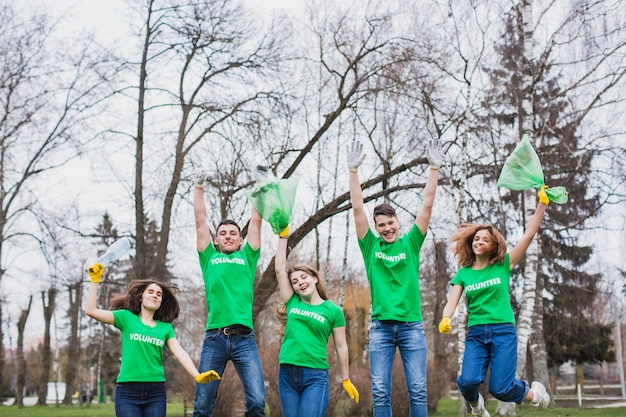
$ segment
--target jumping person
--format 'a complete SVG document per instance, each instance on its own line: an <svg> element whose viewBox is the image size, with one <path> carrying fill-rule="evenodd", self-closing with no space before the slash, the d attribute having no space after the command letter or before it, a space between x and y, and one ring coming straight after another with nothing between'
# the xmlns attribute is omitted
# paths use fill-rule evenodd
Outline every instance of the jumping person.
<svg viewBox="0 0 626 417"><path fill-rule="evenodd" d="M388 417L392 415L391 402L392 370L396 349L400 350L410 402L410 417L427 417L427 390L426 385L427 363L427 348L421 312L419 281L420 250L426 235L435 198L439 169L444 159L438 142L432 143L427 152L430 169L424 189L422 205L410 230L404 236L399 234L400 225L394 208L387 203L379 204L374 209L373 216L377 237L370 229L364 205L358 170L365 157L362 144L354 140L347 148L347 163L350 173L350 194L359 246L363 256L371 293L372 311L369 345L374 417Z"/></svg>
<svg viewBox="0 0 626 417"><path fill-rule="evenodd" d="M207 220L207 215L203 192L206 174L199 171L195 173L194 200L194 211L197 240L197 250L205 287L206 304L208 312L205 337L198 370L214 369L221 375L230 359L242 382L245 396L245 417L265 417L265 389L263 371L258 353L253 326L252 314L255 273L260 254L260 245L261 217L253 207L245 245L239 226L232 220L222 220L217 228L215 237L212 236ZM215 406L219 381L204 385L196 385L196 392L193 417L211 417Z"/></svg>
<svg viewBox="0 0 626 417"><path fill-rule="evenodd" d="M459 390L470 406L473 416L489 417L482 395L477 390L486 377L487 369L491 369L488 392L500 401L520 403L530 401L531 405L546 408L551 401L544 385L535 380L530 387L526 381L515 378L517 365L517 337L514 314L510 303L509 286L511 271L522 259L539 227L549 200L543 188L539 191L539 203L533 216L528 223L521 239L509 253L503 236L494 226L481 224L465 224L450 238L454 245L453 249L461 268L451 282L452 288L443 312L443 317L439 325L439 332L447 335L451 329L451 320L461 296L465 289L468 312L468 330L461 373L457 379Z"/></svg>
<svg viewBox="0 0 626 417"><path fill-rule="evenodd" d="M103 323L115 325L120 331L122 340L121 367L116 383L115 398L115 412L117 417L166 417L166 393L163 360L164 345L168 346L178 361L193 378L200 384L219 379L219 375L212 369L200 374L190 357L177 340L171 323L179 314L179 304L174 292L177 288L170 285L152 280L135 280L129 285L127 293L111 299L112 311L97 308L97 296L99 284L104 271L104 266L98 262L87 270L92 281L87 296L85 314Z"/></svg>
<svg viewBox="0 0 626 417"><path fill-rule="evenodd" d="M279 358L279 393L283 417L324 417L329 399L329 364L327 358L326 347L331 334L339 363L343 388L357 404L359 400L359 394L349 378L349 358L345 330L345 318L341 309L328 299L324 283L318 271L308 265L296 265L288 269L286 259L289 228L287 227L280 235L275 258L275 268L281 300L285 303L281 316L281 321L284 325L284 333Z"/></svg>

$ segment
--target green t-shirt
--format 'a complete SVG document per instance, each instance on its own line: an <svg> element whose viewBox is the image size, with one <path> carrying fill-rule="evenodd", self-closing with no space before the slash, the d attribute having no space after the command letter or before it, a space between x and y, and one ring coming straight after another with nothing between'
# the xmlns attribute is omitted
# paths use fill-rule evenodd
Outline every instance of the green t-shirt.
<svg viewBox="0 0 626 417"><path fill-rule="evenodd" d="M328 300L318 305L310 305L302 301L299 295L295 294L286 302L287 318L285 332L279 356L279 363L318 369L329 369L326 347L333 328L342 327L346 325L343 311L336 305Z"/></svg>
<svg viewBox="0 0 626 417"><path fill-rule="evenodd" d="M117 379L117 383L128 382L164 382L165 378L163 366L163 355L164 347L168 340L176 337L171 323L157 321L155 326L151 327L143 323L139 316L128 310L113 310L115 326L121 331L122 342L120 371Z"/></svg>
<svg viewBox="0 0 626 417"><path fill-rule="evenodd" d="M506 254L502 264L495 263L480 270L473 270L470 266L461 268L452 280L450 285L460 285L465 290L468 312L468 327L477 325L510 323L515 324L514 314L510 302L509 292L510 274L510 265L509 254Z"/></svg>
<svg viewBox="0 0 626 417"><path fill-rule="evenodd" d="M358 242L364 261L370 288L372 303L372 319L379 320L395 320L405 322L422 322L419 282L420 249L424 241L425 236L414 223L412 229L393 243L387 244L380 237L376 237L370 229Z"/></svg>
<svg viewBox="0 0 626 417"><path fill-rule="evenodd" d="M236 324L243 325L253 329L252 311L253 303L255 272L261 249L253 250L247 241L243 249L227 255L217 251L211 243L203 252L199 252L199 261L205 286L205 295L208 314L206 329L222 328Z"/></svg>

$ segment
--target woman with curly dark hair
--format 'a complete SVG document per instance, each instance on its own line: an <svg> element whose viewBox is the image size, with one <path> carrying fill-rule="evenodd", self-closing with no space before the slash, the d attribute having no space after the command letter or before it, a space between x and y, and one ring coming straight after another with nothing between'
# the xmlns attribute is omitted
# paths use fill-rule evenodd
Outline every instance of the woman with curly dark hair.
<svg viewBox="0 0 626 417"><path fill-rule="evenodd" d="M468 329L461 373L457 379L458 389L470 406L473 416L489 417L482 395L478 391L490 367L489 392L500 401L520 403L530 401L531 405L545 408L550 404L550 398L543 384L537 381L529 385L527 381L516 379L517 349L516 320L510 303L509 286L511 271L523 258L542 221L549 200L543 189L539 194L539 203L533 216L528 223L520 241L508 253L505 238L494 226L482 224L463 224L450 239L454 244L453 251L461 268L450 283L452 287L439 326L440 333L447 334L451 331L451 319L463 292L465 291L468 311Z"/></svg>
<svg viewBox="0 0 626 417"><path fill-rule="evenodd" d="M220 378L214 370L199 374L191 358L177 340L171 322L178 317L180 310L175 293L179 290L174 286L153 280L135 280L129 285L127 293L111 299L112 310L97 309L97 296L99 284L104 271L104 266L96 262L88 271L91 279L91 283L86 302L85 314L103 323L115 325L121 332L122 342L121 367L118 375L115 396L115 411L117 417L164 417L166 413L166 401L165 378L163 366L163 352L166 344L179 362L198 383L205 383Z"/></svg>

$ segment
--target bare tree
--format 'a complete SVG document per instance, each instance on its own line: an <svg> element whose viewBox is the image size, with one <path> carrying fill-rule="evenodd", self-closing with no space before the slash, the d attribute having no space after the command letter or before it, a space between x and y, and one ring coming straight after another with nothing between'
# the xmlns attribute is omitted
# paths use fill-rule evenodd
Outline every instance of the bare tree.
<svg viewBox="0 0 626 417"><path fill-rule="evenodd" d="M77 42L70 48L51 49L51 44L60 45L54 37L56 26L43 16L37 14L24 19L11 4L5 2L0 7L0 54L2 61L0 68L0 147L0 283L4 278L17 279L12 269L3 263L11 256L19 257L19 249L34 243L36 248L42 246L43 238L38 235L37 222L39 203L48 200L45 189L38 188L37 180L80 155L86 141L78 139L85 135L80 129L88 119L95 114L100 98L93 95L106 77L105 62L94 58L85 43ZM0 329L0 352L3 352L3 336ZM0 299L0 311L4 308ZM0 366L0 381L3 370Z"/></svg>
<svg viewBox="0 0 626 417"><path fill-rule="evenodd" d="M44 315L44 323L45 327L44 331L43 342L40 348L41 353L40 374L38 384L38 405L46 405L47 391L47 386L52 365L51 342L51 324L52 316L56 308L56 301L57 289L52 287L45 291L41 291L41 297Z"/></svg>
<svg viewBox="0 0 626 417"><path fill-rule="evenodd" d="M70 322L70 329L69 336L67 340L67 351L68 359L66 365L65 372L66 391L63 400L63 405L71 405L74 392L78 391L77 378L80 362L78 359L80 356L81 345L79 337L80 314L81 310L83 284L81 279L78 279L77 282L67 286L69 305L67 311Z"/></svg>
<svg viewBox="0 0 626 417"><path fill-rule="evenodd" d="M32 303L32 296L31 294L27 308L22 309L17 325L18 331L18 337L15 358L16 356L16 376L15 399L13 404L21 408L24 406L23 400L23 396L26 378L26 362L24 356L24 335L26 322L29 315Z"/></svg>

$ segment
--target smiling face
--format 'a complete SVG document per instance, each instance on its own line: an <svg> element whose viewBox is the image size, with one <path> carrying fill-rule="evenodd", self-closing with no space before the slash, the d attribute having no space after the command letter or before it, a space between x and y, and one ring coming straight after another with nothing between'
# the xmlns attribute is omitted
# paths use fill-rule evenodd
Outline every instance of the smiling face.
<svg viewBox="0 0 626 417"><path fill-rule="evenodd" d="M294 270L290 275L290 279L293 290L302 298L310 300L312 297L318 294L318 291L316 285L318 282L318 278L304 271L300 270Z"/></svg>
<svg viewBox="0 0 626 417"><path fill-rule="evenodd" d="M239 250L243 242L239 229L236 225L230 224L223 224L218 227L216 239L214 239L215 245L220 252L227 254L229 254Z"/></svg>
<svg viewBox="0 0 626 417"><path fill-rule="evenodd" d="M494 241L492 236L488 229L477 230L473 238L472 245L472 250L476 257L482 257L489 256L493 253L494 249Z"/></svg>
<svg viewBox="0 0 626 417"><path fill-rule="evenodd" d="M146 309L152 311L156 311L161 307L163 295L163 289L158 285L153 283L148 285L142 294L142 306Z"/></svg>
<svg viewBox="0 0 626 417"><path fill-rule="evenodd" d="M396 217L394 216L383 214L379 214L374 217L375 225L377 231L382 240L387 243L391 243L395 242L398 238L399 234L399 223Z"/></svg>

